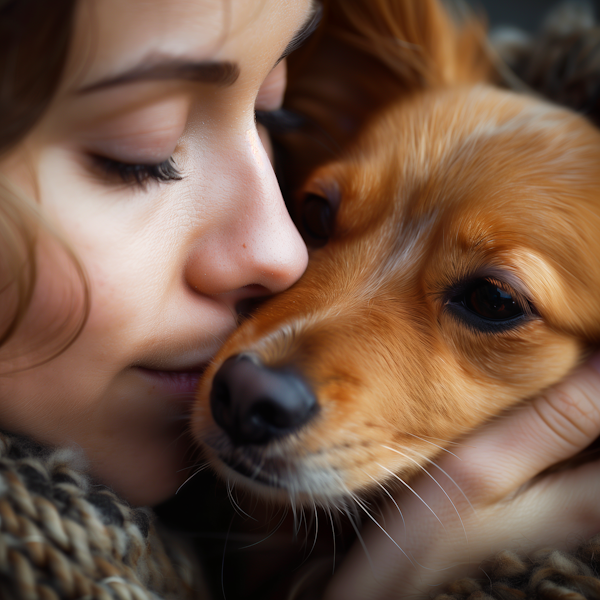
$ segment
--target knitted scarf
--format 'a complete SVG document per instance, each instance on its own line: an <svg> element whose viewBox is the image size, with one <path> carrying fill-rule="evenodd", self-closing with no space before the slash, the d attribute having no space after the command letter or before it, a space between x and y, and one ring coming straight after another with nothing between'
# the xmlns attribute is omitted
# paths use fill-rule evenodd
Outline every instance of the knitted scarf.
<svg viewBox="0 0 600 600"><path fill-rule="evenodd" d="M0 597L4 600L168 600L207 599L208 595L192 553L179 540L160 530L152 512L145 508L133 508L107 488L93 483L83 472L80 458L71 450L45 448L22 437L0 432Z"/></svg>

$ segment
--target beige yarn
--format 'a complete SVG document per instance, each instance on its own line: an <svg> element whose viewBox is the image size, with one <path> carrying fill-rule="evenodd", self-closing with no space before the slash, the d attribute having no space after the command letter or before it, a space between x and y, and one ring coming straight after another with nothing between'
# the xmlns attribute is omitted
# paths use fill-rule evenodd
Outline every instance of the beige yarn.
<svg viewBox="0 0 600 600"><path fill-rule="evenodd" d="M457 581L448 586L446 593L436 596L435 600L521 600L528 599L551 600L600 600L600 536L596 536L571 553L567 553L554 549L542 549L525 557L506 551L499 554L493 560L480 566L485 575L479 579L465 579Z"/></svg>
<svg viewBox="0 0 600 600"><path fill-rule="evenodd" d="M177 540L158 530L150 510L143 508L133 508L108 489L94 484L82 473L76 452L65 450L49 450L20 437L0 432L0 597L4 600L165 600L209 599L199 570L191 553Z"/></svg>

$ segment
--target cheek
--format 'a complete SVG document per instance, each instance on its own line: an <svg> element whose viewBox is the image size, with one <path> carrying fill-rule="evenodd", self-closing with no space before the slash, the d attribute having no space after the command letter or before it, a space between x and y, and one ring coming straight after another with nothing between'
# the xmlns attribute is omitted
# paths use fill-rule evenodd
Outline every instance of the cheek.
<svg viewBox="0 0 600 600"><path fill-rule="evenodd" d="M89 311L89 299L86 276L77 259L60 240L42 232L38 241L38 248L36 254L36 273L35 284L30 303L18 328L6 344L0 347L0 364L8 365L12 368L22 369L47 361L69 345L78 334L83 326ZM25 309L24 299L20 298L20 303Z"/></svg>

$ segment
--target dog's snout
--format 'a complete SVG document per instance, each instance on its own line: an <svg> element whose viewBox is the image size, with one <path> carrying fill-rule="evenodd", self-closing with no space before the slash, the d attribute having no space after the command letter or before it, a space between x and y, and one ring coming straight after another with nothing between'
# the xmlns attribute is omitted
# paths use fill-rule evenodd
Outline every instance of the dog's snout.
<svg viewBox="0 0 600 600"><path fill-rule="evenodd" d="M289 434L306 424L316 412L317 408L316 398L305 382L293 372L283 369L272 369L257 363L244 356L235 356L226 360L215 375L210 396L212 414L217 424L224 429L236 445L255 444L266 444L275 439Z"/></svg>

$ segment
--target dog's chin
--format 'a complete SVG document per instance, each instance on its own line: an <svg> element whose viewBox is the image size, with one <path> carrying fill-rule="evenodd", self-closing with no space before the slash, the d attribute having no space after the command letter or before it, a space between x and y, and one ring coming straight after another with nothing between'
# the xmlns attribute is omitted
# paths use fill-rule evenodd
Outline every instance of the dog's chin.
<svg viewBox="0 0 600 600"><path fill-rule="evenodd" d="M347 506L357 495L346 486L340 474L330 466L320 462L286 457L284 452L274 452L261 447L231 447L226 449L222 447L218 450L213 447L208 448L210 455L209 459L213 467L224 480L261 498L279 504L301 506L319 507Z"/></svg>

